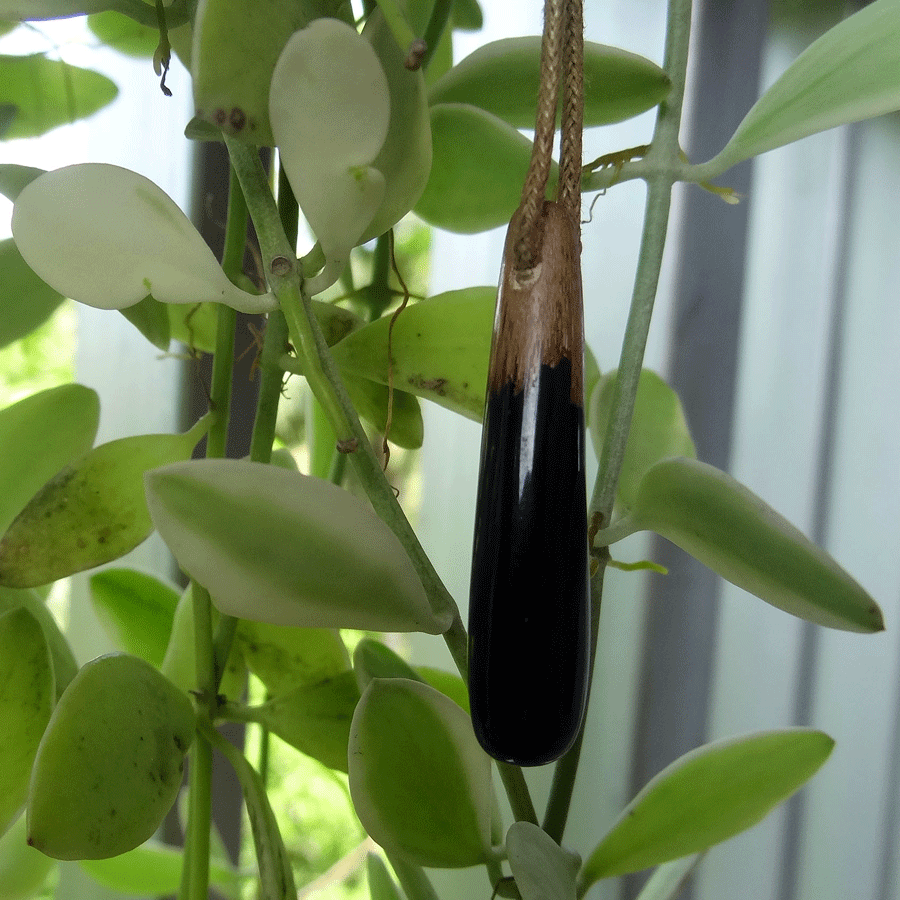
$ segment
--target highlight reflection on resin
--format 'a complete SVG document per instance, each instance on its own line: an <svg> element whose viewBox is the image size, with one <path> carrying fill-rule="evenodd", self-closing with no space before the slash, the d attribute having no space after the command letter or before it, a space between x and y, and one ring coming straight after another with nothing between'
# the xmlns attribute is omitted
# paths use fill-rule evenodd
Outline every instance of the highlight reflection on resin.
<svg viewBox="0 0 900 900"><path fill-rule="evenodd" d="M494 758L522 765L540 765L560 757L573 743L584 717L589 666L589 618L583 392L583 334L578 225L557 203L545 202L543 216L543 244L539 263L527 272L514 271L508 237L497 307L488 383L476 517L469 619L469 684L473 724L480 743ZM515 233L515 218L508 233Z"/></svg>

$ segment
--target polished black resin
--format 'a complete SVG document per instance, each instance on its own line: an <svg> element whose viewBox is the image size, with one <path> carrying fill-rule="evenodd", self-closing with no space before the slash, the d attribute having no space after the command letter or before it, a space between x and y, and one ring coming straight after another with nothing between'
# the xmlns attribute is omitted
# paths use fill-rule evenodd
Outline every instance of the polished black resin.
<svg viewBox="0 0 900 900"><path fill-rule="evenodd" d="M494 758L521 765L539 765L555 760L570 747L580 727L585 711L589 665L589 624L583 407L571 401L572 364L566 358L554 367L543 365L533 383L516 392L511 381L487 398L477 504L469 619L469 682L472 718L478 741Z"/></svg>

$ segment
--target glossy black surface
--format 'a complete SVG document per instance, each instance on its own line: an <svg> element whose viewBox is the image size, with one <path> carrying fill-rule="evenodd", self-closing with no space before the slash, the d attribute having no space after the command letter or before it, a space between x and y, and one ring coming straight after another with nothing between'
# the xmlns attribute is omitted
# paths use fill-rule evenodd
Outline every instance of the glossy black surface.
<svg viewBox="0 0 900 900"><path fill-rule="evenodd" d="M511 382L487 399L477 504L469 621L469 683L473 723L480 743L494 758L522 765L540 765L560 757L574 741L584 715L589 664L589 622L583 408L571 402L571 363L564 358L556 367L543 366L534 384L516 393Z"/></svg>

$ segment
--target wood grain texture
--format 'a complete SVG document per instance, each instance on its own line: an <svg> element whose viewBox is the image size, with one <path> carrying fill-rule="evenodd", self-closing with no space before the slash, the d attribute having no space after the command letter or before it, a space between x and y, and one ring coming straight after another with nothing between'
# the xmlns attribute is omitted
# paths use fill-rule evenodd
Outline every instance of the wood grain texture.
<svg viewBox="0 0 900 900"><path fill-rule="evenodd" d="M530 269L516 270L514 263L514 245L518 238L520 210L513 216L507 234L495 320L488 380L488 393L496 393L508 382L512 382L516 392L521 391L529 380L533 383L542 365L554 367L563 359L568 359L572 366L571 401L579 407L583 407L583 322L580 262L580 226L565 209L555 202L545 201L538 225L542 232L537 264Z"/></svg>

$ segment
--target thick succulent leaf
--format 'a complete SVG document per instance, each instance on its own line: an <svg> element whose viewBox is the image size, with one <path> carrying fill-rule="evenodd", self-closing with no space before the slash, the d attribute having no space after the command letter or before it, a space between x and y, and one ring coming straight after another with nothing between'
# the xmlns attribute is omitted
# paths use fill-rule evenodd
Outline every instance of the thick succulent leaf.
<svg viewBox="0 0 900 900"><path fill-rule="evenodd" d="M180 849L152 840L136 848L116 857L100 860L83 860L78 864L96 882L112 891L140 897L154 897L177 894L180 884L184 853ZM212 859L210 867L210 885L229 900L238 898L241 879L238 872L225 862Z"/></svg>
<svg viewBox="0 0 900 900"><path fill-rule="evenodd" d="M473 287L441 294L408 306L395 321L392 334L393 379L395 387L438 403L477 421L482 419L496 294L496 287ZM389 317L383 317L349 335L331 349L341 371L384 384L388 383L388 341Z"/></svg>
<svg viewBox="0 0 900 900"><path fill-rule="evenodd" d="M160 302L192 304L207 301L221 302L248 313L267 312L277 304L270 294L255 296L235 287L224 273L204 240L170 197L149 179L119 166L92 163L70 166L48 172L30 183L18 196L12 218L12 234L25 261L42 279L64 295L93 307L117 309L136 304L150 293Z"/></svg>
<svg viewBox="0 0 900 900"><path fill-rule="evenodd" d="M491 785L490 760L477 743L469 716L448 698L428 686L412 680L393 678L373 681L360 699L351 727L349 761L350 789L356 811L367 832L382 846L424 866L446 868L471 866L482 862L490 856Z"/></svg>
<svg viewBox="0 0 900 900"><path fill-rule="evenodd" d="M507 224L521 201L522 186L531 160L532 142L512 126L490 113L471 105L458 103L442 103L431 106L433 161L430 177L421 197L414 207L416 214L433 226L460 233L476 233ZM558 177L558 168L554 162L548 188L552 193Z"/></svg>
<svg viewBox="0 0 900 900"><path fill-rule="evenodd" d="M57 700L79 669L70 645L44 602L38 594L31 590L23 590L0 587L0 614L19 608L24 608L33 615L40 625L49 649L52 661L56 695Z"/></svg>
<svg viewBox="0 0 900 900"><path fill-rule="evenodd" d="M145 540L153 529L144 497L143 476L146 471L169 462L188 458L203 432L195 429L183 435L144 435L117 440L98 446L58 473L29 501L0 540L0 584L11 587L30 587L39 586L118 558Z"/></svg>
<svg viewBox="0 0 900 900"><path fill-rule="evenodd" d="M0 614L0 720L3 724L0 740L0 834L6 831L18 817L26 800L32 767L39 744L49 721L55 700L54 678L50 652L42 629L36 618L26 609L20 607Z"/></svg>
<svg viewBox="0 0 900 900"><path fill-rule="evenodd" d="M540 75L541 36L530 36L504 39L485 44L456 65L429 89L429 99L432 104L465 103L484 109L516 128L534 128ZM669 79L661 68L645 58L621 49L586 41L584 49L585 100L584 123L586 127L614 123L633 117L655 106L665 98L670 86Z"/></svg>
<svg viewBox="0 0 900 900"><path fill-rule="evenodd" d="M353 665L359 687L362 691L377 678L403 678L427 684L449 697L468 713L468 690L464 681L457 675L430 667L420 667L414 668L392 649L382 642L368 638L363 638L354 650Z"/></svg>
<svg viewBox="0 0 900 900"><path fill-rule="evenodd" d="M830 754L835 741L822 732L799 728L755 734L705 745L681 757L652 779L627 807L587 860L581 875L584 888L600 879L636 871L699 852L756 824L814 775Z"/></svg>
<svg viewBox="0 0 900 900"><path fill-rule="evenodd" d="M884 630L882 612L869 594L830 556L742 484L720 470L695 460L670 457L649 468L643 477L631 512L635 530L650 530L662 535L728 580L788 613L828 627L861 632Z"/></svg>
<svg viewBox="0 0 900 900"><path fill-rule="evenodd" d="M270 696L278 697L296 688L317 684L349 670L350 662L348 652L337 629L300 628L248 621L241 621L235 639L236 647L243 657L249 670L263 682Z"/></svg>
<svg viewBox="0 0 900 900"><path fill-rule="evenodd" d="M133 569L108 568L91 576L89 583L91 600L95 613L110 637L119 649L146 660L158 668L162 665L169 642L180 591L156 577Z"/></svg>
<svg viewBox="0 0 900 900"><path fill-rule="evenodd" d="M159 44L160 36L157 29L140 23L118 12L109 11L91 14L87 20L88 27L103 43L129 56L141 58L152 58Z"/></svg>
<svg viewBox="0 0 900 900"><path fill-rule="evenodd" d="M109 9L114 4L109 0L0 0L0 19L7 20L41 20L67 17Z"/></svg>
<svg viewBox="0 0 900 900"><path fill-rule="evenodd" d="M409 392L395 388L393 395L392 415L388 437L391 442L400 447L410 449L417 449L422 446L424 438L424 424L418 399ZM387 427L387 418L389 398L388 386L344 372L343 376L344 386L359 415L383 434Z"/></svg>
<svg viewBox="0 0 900 900"><path fill-rule="evenodd" d="M260 145L272 145L273 137L269 119L269 91L276 62L291 35L318 17L340 17L343 0L271 0L265 3L248 3L243 0L202 0L197 6L192 55L192 68L196 116L217 128Z"/></svg>
<svg viewBox="0 0 900 900"><path fill-rule="evenodd" d="M0 839L0 900L28 900L40 893L51 872L57 867L56 861L44 855L27 844L26 821L23 813Z"/></svg>
<svg viewBox="0 0 900 900"><path fill-rule="evenodd" d="M483 26L483 14L480 6L478 0L455 0L452 15L452 24L455 29L470 31L479 31Z"/></svg>
<svg viewBox="0 0 900 900"><path fill-rule="evenodd" d="M160 670L162 674L184 691L189 692L197 688L196 640L193 610L193 585L188 585L179 600L173 619L171 634ZM247 668L237 647L233 645L220 680L218 693L229 700L238 701L243 697L247 679ZM213 609L212 624L215 630L218 626L220 618L218 611Z"/></svg>
<svg viewBox="0 0 900 900"><path fill-rule="evenodd" d="M256 621L308 627L345 627L383 631L422 631L439 634L450 624L449 617L435 615L406 552L393 533L364 502L332 484L278 467L236 460L197 460L164 467L146 475L148 502L155 525L184 570L210 591L214 604L224 613Z"/></svg>
<svg viewBox="0 0 900 900"><path fill-rule="evenodd" d="M76 384L69 384L39 392L0 411L0 447L4 448L0 460L0 535L4 532L29 500L52 476L90 449L96 434L99 417L99 403L97 395L92 389Z"/></svg>
<svg viewBox="0 0 900 900"><path fill-rule="evenodd" d="M191 350L209 353L215 353L218 316L218 304L206 302L191 305L173 304L163 304L167 311L171 338L179 341Z"/></svg>
<svg viewBox="0 0 900 900"><path fill-rule="evenodd" d="M8 103L16 106L16 113L4 135L5 139L34 137L43 134L60 125L89 116L112 101L118 93L117 87L109 78L94 71L74 67L60 60L51 60L40 54L24 56L0 56L0 103Z"/></svg>
<svg viewBox="0 0 900 900"><path fill-rule="evenodd" d="M281 155L282 163L298 202L325 255L327 272L339 275L351 251L370 226L385 196L385 178L373 165L386 141L390 118L390 91L385 72L371 44L359 35L353 27L335 19L319 19L292 35L280 56L272 76L269 110L273 133ZM312 294L328 285L310 287Z"/></svg>
<svg viewBox="0 0 900 900"><path fill-rule="evenodd" d="M0 270L4 274L0 286L0 347L4 347L28 334L48 319L64 300L63 296L39 279L22 258L12 239L0 240Z"/></svg>
<svg viewBox="0 0 900 900"><path fill-rule="evenodd" d="M385 179L385 194L374 218L360 239L361 243L379 236L395 225L418 201L427 183L432 162L432 150L429 112L424 73L420 70L412 71L405 66L408 44L401 49L386 22L381 9L376 9L369 18L361 35L371 43L384 71L389 91L390 119L387 135L372 165Z"/></svg>
<svg viewBox="0 0 900 900"><path fill-rule="evenodd" d="M104 859L133 849L151 837L174 802L181 784L184 755L194 738L195 714L190 699L147 662L122 653L97 658L82 668L58 702L38 748L28 793L28 841L43 853L58 859Z"/></svg>
<svg viewBox="0 0 900 900"><path fill-rule="evenodd" d="M644 369L640 375L633 416L617 491L617 501L625 510L632 507L643 475L652 465L669 456L696 457L696 452L678 395L654 372ZM588 426L593 445L602 469L603 446L617 380L615 371L604 376L590 395L588 414Z"/></svg>
<svg viewBox="0 0 900 900"><path fill-rule="evenodd" d="M348 742L352 717L360 696L354 674L348 671L316 684L304 685L249 711L253 720L265 726L274 734L298 750L337 771L347 772Z"/></svg>
<svg viewBox="0 0 900 900"><path fill-rule="evenodd" d="M25 186L45 172L45 170L33 167L15 164L0 165L0 193L14 202Z"/></svg>
<svg viewBox="0 0 900 900"><path fill-rule="evenodd" d="M172 328L168 310L177 309L176 305L161 303L149 295L136 304L119 310L121 314L129 321L155 346L166 353L171 342ZM186 313L182 306L181 314Z"/></svg>
<svg viewBox="0 0 900 900"><path fill-rule="evenodd" d="M520 821L513 824L508 831L506 841L508 861L522 900L576 900L576 875L581 861L575 855L567 852L539 827L526 821Z"/></svg>
<svg viewBox="0 0 900 900"><path fill-rule="evenodd" d="M720 172L743 160L832 127L880 115L900 109L900 5L893 0L877 0L832 28L807 48L754 105L724 149L709 163Z"/></svg>

